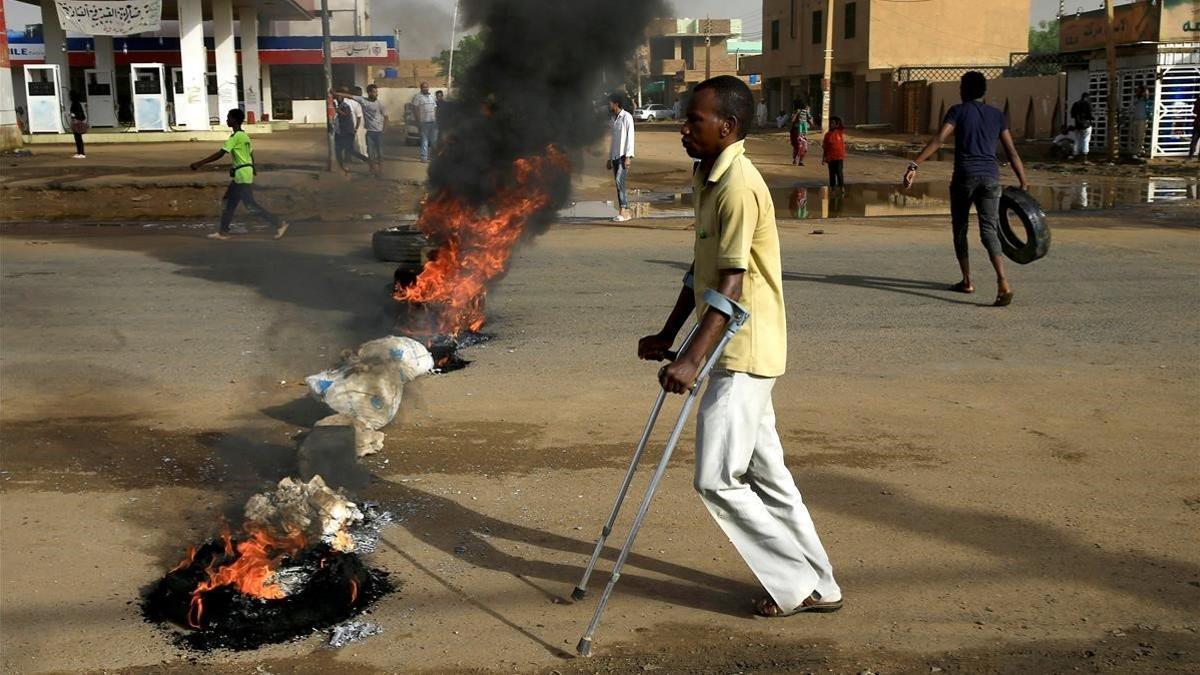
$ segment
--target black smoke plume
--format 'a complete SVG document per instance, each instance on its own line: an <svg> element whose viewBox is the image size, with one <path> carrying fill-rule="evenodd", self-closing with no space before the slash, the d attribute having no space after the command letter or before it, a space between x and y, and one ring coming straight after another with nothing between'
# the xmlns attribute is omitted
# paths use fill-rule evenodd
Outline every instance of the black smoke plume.
<svg viewBox="0 0 1200 675"><path fill-rule="evenodd" d="M605 90L601 73L607 73L609 90L624 89L625 62L645 39L645 29L653 18L665 15L666 6L658 0L465 0L461 5L466 26L479 26L485 41L483 54L461 80L455 82L454 101L440 132L443 141L428 171L431 193L447 192L476 207L486 207L490 198L512 178L512 163L518 158L543 154L550 144L569 156L598 140L607 130L603 116L596 112L596 102ZM544 225L569 196L569 182L565 177L551 186L552 202L526 227Z"/></svg>

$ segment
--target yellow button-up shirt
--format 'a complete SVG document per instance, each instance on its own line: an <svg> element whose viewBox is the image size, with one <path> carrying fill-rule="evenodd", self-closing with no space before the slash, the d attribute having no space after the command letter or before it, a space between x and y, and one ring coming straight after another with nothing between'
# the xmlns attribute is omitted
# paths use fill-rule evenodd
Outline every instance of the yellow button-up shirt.
<svg viewBox="0 0 1200 675"><path fill-rule="evenodd" d="M698 318L708 310L702 298L705 289L718 289L720 269L739 269L745 271L740 302L750 313L749 319L726 347L717 367L764 377L776 377L784 373L786 364L786 322L782 285L781 257L773 203L765 181L745 154L744 141L738 141L724 149L707 176L702 175L698 167L693 176L696 234L694 254L694 287Z"/></svg>

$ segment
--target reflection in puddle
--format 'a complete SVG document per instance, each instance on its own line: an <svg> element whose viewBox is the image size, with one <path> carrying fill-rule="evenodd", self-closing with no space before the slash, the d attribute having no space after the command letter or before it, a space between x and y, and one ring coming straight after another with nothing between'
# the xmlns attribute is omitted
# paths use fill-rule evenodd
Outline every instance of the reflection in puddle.
<svg viewBox="0 0 1200 675"><path fill-rule="evenodd" d="M797 185L789 188L772 188L771 193L778 219L820 219L846 217L874 217L928 215L944 215L950 212L949 187L947 182L916 183L908 191L893 183L864 183L847 185L844 190L818 186ZM1078 185L1065 187L1033 186L1030 191L1046 212L1105 209L1170 200L1200 200L1200 179L1185 177L1152 177L1146 180L1090 179ZM692 192L676 193L645 193L630 206L635 218L693 218ZM617 211L610 201L580 201L561 211L559 216L565 219L599 220L612 218Z"/></svg>

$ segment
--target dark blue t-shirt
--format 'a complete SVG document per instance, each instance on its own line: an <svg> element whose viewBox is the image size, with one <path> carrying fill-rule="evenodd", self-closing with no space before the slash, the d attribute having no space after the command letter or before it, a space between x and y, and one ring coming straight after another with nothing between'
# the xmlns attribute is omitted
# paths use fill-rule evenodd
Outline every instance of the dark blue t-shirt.
<svg viewBox="0 0 1200 675"><path fill-rule="evenodd" d="M996 157L997 144L1001 133L1007 126L1003 113L995 108L977 101L970 101L952 106L947 112L942 123L952 123L955 127L955 152L954 175L958 177L981 176L999 178L999 172Z"/></svg>

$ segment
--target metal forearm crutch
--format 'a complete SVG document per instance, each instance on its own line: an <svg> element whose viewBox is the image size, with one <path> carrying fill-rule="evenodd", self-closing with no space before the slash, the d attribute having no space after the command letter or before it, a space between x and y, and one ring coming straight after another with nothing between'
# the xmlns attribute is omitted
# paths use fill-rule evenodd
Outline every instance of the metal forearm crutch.
<svg viewBox="0 0 1200 675"><path fill-rule="evenodd" d="M705 363L685 398L677 421L668 439L661 458L652 476L626 539L585 633L577 644L577 653L582 656L590 656L593 637L607 603L620 577L620 573L647 513L654 494L666 471L670 459L701 386L708 376L728 343L749 317L749 312L729 298L711 289L705 291L704 299L709 308L726 316L726 327L719 342ZM579 599L586 595L586 582L593 568L626 494L637 462L644 450L647 439L655 423L666 394L665 390L660 392L626 478L619 492L617 501L607 522L582 580L571 597ZM698 330L699 321L680 348L681 353Z"/></svg>

